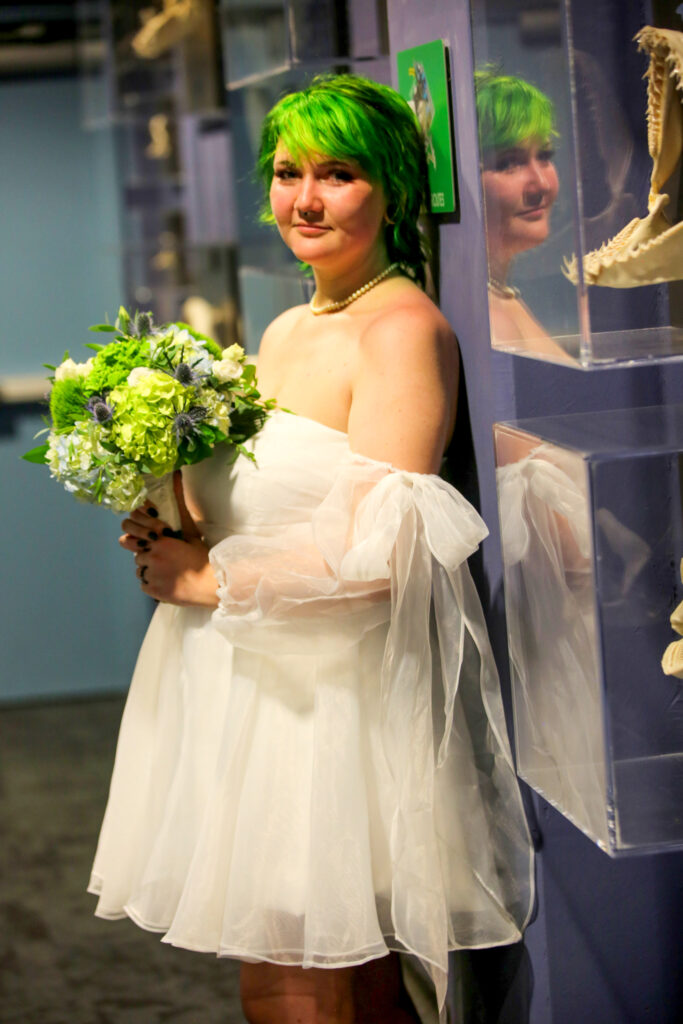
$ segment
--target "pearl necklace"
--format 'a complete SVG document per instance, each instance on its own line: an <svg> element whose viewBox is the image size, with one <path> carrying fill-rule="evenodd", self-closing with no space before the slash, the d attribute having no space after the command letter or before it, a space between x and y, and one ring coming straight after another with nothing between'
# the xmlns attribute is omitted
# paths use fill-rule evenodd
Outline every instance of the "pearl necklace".
<svg viewBox="0 0 683 1024"><path fill-rule="evenodd" d="M488 282L488 288L495 294L503 298L511 299L519 297L521 293L519 289L510 285L504 284L493 278L489 277Z"/></svg>
<svg viewBox="0 0 683 1024"><path fill-rule="evenodd" d="M315 295L311 300L309 304L310 311L316 316L323 314L335 312L344 308L373 288L391 273L400 266L400 262L394 262L375 277L353 292L345 299L328 303L320 307L314 305Z"/></svg>

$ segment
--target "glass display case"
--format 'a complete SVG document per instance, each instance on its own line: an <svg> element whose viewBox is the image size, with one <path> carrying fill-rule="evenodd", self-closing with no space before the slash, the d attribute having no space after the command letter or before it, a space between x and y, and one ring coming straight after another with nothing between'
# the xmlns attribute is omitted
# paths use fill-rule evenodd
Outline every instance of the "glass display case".
<svg viewBox="0 0 683 1024"><path fill-rule="evenodd" d="M386 3L381 0L341 0L221 0L221 18L228 89L237 89L271 75L276 75L301 65L310 71L329 71L334 64L375 58L379 55L388 53L388 38L386 28Z"/></svg>
<svg viewBox="0 0 683 1024"><path fill-rule="evenodd" d="M121 302L132 308L151 309L158 321L185 320L226 346L238 339L239 321L237 310L236 214L229 114L226 108L216 2L212 0L155 3L89 0L78 5L82 41L88 42L81 68L85 123L89 127L113 126L122 202L122 260L125 295L111 297L111 315ZM86 54L97 54L98 39L103 59L98 64Z"/></svg>
<svg viewBox="0 0 683 1024"><path fill-rule="evenodd" d="M518 5L505 0L471 0L482 189L486 222L491 338L495 348L585 368L683 356L683 235L680 175L683 115L683 18L676 0L626 5L616 0L545 0Z"/></svg>
<svg viewBox="0 0 683 1024"><path fill-rule="evenodd" d="M683 633L681 572L683 549L683 405L549 417L494 425L517 766L520 777L611 855L683 849L683 659L671 659L671 647Z"/></svg>

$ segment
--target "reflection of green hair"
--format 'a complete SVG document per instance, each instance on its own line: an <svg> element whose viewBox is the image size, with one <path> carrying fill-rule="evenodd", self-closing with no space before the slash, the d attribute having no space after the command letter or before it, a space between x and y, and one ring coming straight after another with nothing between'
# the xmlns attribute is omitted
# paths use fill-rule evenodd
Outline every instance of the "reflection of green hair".
<svg viewBox="0 0 683 1024"><path fill-rule="evenodd" d="M535 139L544 142L557 135L554 125L554 108L550 99L537 88L521 78L498 74L490 69L475 71L475 89L481 153L493 150L500 150L517 145L524 140Z"/></svg>
<svg viewBox="0 0 683 1024"><path fill-rule="evenodd" d="M316 154L335 159L354 159L373 179L382 185L387 202L388 223L385 229L385 239L389 260L403 262L420 283L424 283L425 247L416 222L426 198L427 178L425 149L417 121L410 107L395 90L357 75L318 75L306 88L283 97L271 110L264 120L257 168L267 196L260 216L265 222L274 223L268 195L273 176L273 158L280 140L295 160Z"/></svg>

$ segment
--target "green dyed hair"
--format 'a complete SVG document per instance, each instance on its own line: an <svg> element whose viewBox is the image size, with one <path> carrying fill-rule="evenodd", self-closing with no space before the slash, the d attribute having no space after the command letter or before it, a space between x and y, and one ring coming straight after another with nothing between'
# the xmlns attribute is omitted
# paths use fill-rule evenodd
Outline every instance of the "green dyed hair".
<svg viewBox="0 0 683 1024"><path fill-rule="evenodd" d="M499 74L490 69L475 71L476 105L479 129L480 148L483 154L493 150L500 150L517 145L526 139L536 139L545 142L556 135L554 106L549 98L532 84L518 77Z"/></svg>
<svg viewBox="0 0 683 1024"><path fill-rule="evenodd" d="M266 193L260 219L267 223L274 223L269 197L276 148L281 141L295 160L316 154L335 159L353 159L383 188L387 203L386 245L389 259L401 263L421 285L425 279L426 244L417 224L421 209L426 203L427 169L424 145L416 117L407 102L393 89L357 75L317 75L305 89L285 95L270 111L263 122L257 171Z"/></svg>

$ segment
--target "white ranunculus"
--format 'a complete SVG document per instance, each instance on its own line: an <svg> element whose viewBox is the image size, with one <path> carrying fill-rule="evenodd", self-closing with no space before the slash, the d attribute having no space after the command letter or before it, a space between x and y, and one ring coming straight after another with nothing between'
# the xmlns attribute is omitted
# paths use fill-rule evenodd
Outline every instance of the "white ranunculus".
<svg viewBox="0 0 683 1024"><path fill-rule="evenodd" d="M89 373L93 362L92 358L83 363L77 363L69 357L55 370L55 380L58 381L69 379L74 379L85 376Z"/></svg>
<svg viewBox="0 0 683 1024"><path fill-rule="evenodd" d="M127 378L127 385L134 386L140 382L139 381L145 377L158 372L148 367L135 367L130 372Z"/></svg>

